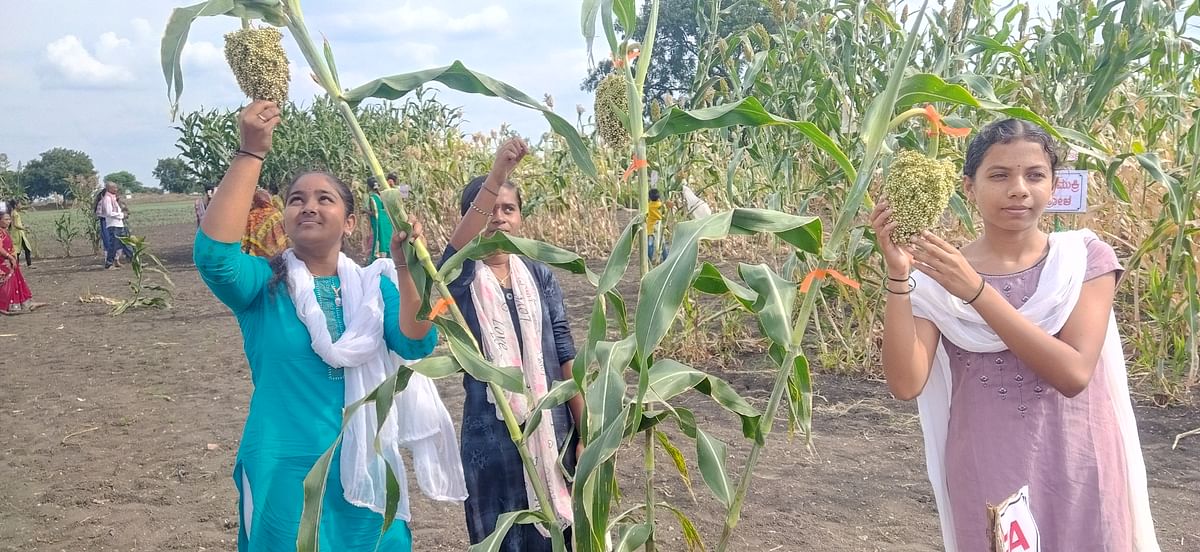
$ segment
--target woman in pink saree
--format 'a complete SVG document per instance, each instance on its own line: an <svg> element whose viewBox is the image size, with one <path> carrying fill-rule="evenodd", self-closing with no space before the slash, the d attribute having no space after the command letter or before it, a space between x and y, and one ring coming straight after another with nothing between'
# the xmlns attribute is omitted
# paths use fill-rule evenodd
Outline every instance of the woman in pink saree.
<svg viewBox="0 0 1200 552"><path fill-rule="evenodd" d="M22 313L31 311L44 305L32 302L32 294L20 270L18 260L10 230L13 220L10 213L0 213L0 314L9 315Z"/></svg>

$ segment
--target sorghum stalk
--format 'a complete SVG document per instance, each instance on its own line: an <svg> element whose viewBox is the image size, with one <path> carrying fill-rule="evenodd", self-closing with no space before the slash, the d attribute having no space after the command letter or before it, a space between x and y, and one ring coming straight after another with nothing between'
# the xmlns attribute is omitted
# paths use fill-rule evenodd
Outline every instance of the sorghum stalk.
<svg viewBox="0 0 1200 552"><path fill-rule="evenodd" d="M638 59L636 74L631 74L627 56L622 67L629 84L630 108L629 112L630 136L634 146L634 160L646 160L647 152L644 134L643 102L644 86L652 56L660 4L660 0L652 0L646 33ZM655 450L653 431L646 431L644 452L646 523L652 529L644 547L647 552L655 552L654 530L655 508L656 501L654 488ZM647 166L636 171L639 184L639 212L644 222L648 213L649 199L649 173ZM638 392L633 411L633 420L639 420L649 380L649 366L640 366ZM648 229L644 223L638 232L639 254L642 279L650 271L648 251Z"/></svg>

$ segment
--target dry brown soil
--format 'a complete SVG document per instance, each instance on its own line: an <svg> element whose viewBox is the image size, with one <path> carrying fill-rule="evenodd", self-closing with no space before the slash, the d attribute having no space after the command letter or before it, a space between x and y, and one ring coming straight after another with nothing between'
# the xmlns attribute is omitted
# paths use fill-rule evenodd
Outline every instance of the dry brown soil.
<svg viewBox="0 0 1200 552"><path fill-rule="evenodd" d="M0 320L0 551L116 550L234 550L236 537L235 490L230 474L251 389L237 325L228 310L214 300L198 279L190 259L191 225L146 228L151 243L171 269L178 288L171 310L142 310L111 318L102 305L79 303L85 292L119 297L126 293L129 270L102 271L98 257L40 260L26 275L37 297L50 306L34 313ZM756 472L735 542L738 551L863 550L915 551L940 549L937 520L924 470L921 440L913 404L891 400L882 383L816 374L815 451L786 439L781 420ZM1151 499L1163 551L1200 551L1200 437L1184 440L1176 451L1170 448L1174 435L1200 425L1200 410L1139 406L1137 412L1149 475ZM465 550L467 544L460 506L434 503L414 498L416 551ZM715 544L722 515L695 472L695 501L660 453L656 486L659 494L691 513L709 545ZM703 396L684 398L711 432L731 445L731 468L738 468L746 453L736 423ZM712 367L761 408L772 380L765 371ZM625 450L620 475L627 503L637 503L641 495L641 451ZM581 280L562 275L570 310L581 326L590 293ZM658 536L662 550L684 550L677 524L665 523ZM439 385L452 412L458 411L462 395L458 382L444 379Z"/></svg>

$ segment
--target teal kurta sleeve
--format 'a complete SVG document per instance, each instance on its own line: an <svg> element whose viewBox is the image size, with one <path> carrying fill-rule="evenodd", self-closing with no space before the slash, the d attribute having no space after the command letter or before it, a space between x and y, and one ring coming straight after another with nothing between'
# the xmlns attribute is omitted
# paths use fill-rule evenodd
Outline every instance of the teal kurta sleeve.
<svg viewBox="0 0 1200 552"><path fill-rule="evenodd" d="M265 259L242 253L239 243L224 243L214 240L199 230L194 243L193 259L202 279L218 299L236 313L246 310L259 296L264 290L272 274L269 264Z"/></svg>
<svg viewBox="0 0 1200 552"><path fill-rule="evenodd" d="M416 340L411 339L402 332L399 325L399 292L396 284L386 277L381 277L380 285L385 307L384 318L385 338L388 348L401 357L408 360L417 360L428 356L433 350L436 344L438 335L436 327L431 327L429 332L422 339Z"/></svg>

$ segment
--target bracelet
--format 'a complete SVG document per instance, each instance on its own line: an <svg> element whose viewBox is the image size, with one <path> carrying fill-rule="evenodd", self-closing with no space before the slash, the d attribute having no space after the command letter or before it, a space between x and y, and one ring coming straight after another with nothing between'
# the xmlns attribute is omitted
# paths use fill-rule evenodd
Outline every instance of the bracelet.
<svg viewBox="0 0 1200 552"><path fill-rule="evenodd" d="M970 305L981 296L986 286L986 280L981 279L981 284L977 292L973 298L968 301L964 301L964 305Z"/></svg>
<svg viewBox="0 0 1200 552"><path fill-rule="evenodd" d="M481 215L487 218L491 218L492 214L484 211L477 206L473 200L469 205L472 210Z"/></svg>
<svg viewBox="0 0 1200 552"><path fill-rule="evenodd" d="M494 196L498 196L498 190L496 191L489 189L485 186L481 186L481 190L489 193L493 195Z"/></svg>
<svg viewBox="0 0 1200 552"><path fill-rule="evenodd" d="M892 278L889 276L886 278L890 281L897 282L908 282L913 280L913 277L910 275L909 277L901 279Z"/></svg>
<svg viewBox="0 0 1200 552"><path fill-rule="evenodd" d="M891 289L885 284L883 287L885 291L891 294L898 295L907 295L911 293L915 290L916 286L915 278L911 276L904 280L900 280L894 279L889 277L888 280L892 281L905 282L909 282L909 289L905 291L901 292L897 292Z"/></svg>
<svg viewBox="0 0 1200 552"><path fill-rule="evenodd" d="M243 155L252 157L257 159L260 161L265 162L265 157L242 149L237 149L235 152L235 156L239 155Z"/></svg>

